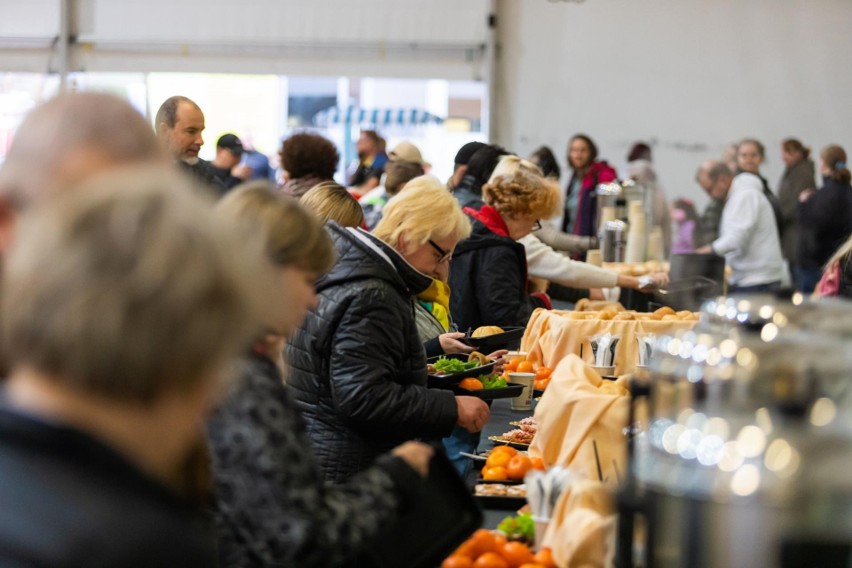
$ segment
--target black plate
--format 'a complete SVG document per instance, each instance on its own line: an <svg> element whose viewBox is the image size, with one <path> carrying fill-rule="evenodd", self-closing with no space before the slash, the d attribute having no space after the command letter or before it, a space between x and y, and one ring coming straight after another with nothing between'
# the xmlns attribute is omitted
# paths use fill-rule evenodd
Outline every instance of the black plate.
<svg viewBox="0 0 852 568"><path fill-rule="evenodd" d="M429 374L427 385L430 388L451 388L463 379L470 377L476 378L480 375L489 375L493 373L495 362L491 363L456 373L444 375L439 375ZM469 357L465 354L451 354L442 356L451 359L456 359L466 363ZM428 364L434 364L441 356L426 359Z"/></svg>
<svg viewBox="0 0 852 568"><path fill-rule="evenodd" d="M476 484L492 484L515 485L519 485L524 483L524 479L516 480L505 480L501 481L491 480L486 480L480 478L476 480Z"/></svg>
<svg viewBox="0 0 852 568"><path fill-rule="evenodd" d="M495 446L500 445L507 445L516 449L521 450L529 450L530 444L519 443L498 439L498 436L489 436L488 438Z"/></svg>
<svg viewBox="0 0 852 568"><path fill-rule="evenodd" d="M509 327L504 329L503 333L474 338L468 336L464 338L464 342L477 348L477 350L483 353L488 354L500 349L517 350L519 347L525 331L525 327Z"/></svg>
<svg viewBox="0 0 852 568"><path fill-rule="evenodd" d="M457 385L452 386L454 392L459 395L478 397L483 400L493 400L507 398L515 398L521 394L525 385L514 383L508 383L508 387L493 389L471 390L462 388Z"/></svg>
<svg viewBox="0 0 852 568"><path fill-rule="evenodd" d="M537 398L539 398L543 395L545 391L540 389L534 389L533 392L533 396Z"/></svg>
<svg viewBox="0 0 852 568"><path fill-rule="evenodd" d="M405 567L428 568L436 566L471 534L482 525L483 515L476 501L443 452L436 452L429 465L429 475L417 489L418 495L411 500L411 505L401 518L397 519L387 533L372 546L369 554L372 561L370 565L382 568L396 568L400 566L400 559L405 559Z"/></svg>
<svg viewBox="0 0 852 568"><path fill-rule="evenodd" d="M484 509L495 510L507 510L516 511L526 505L527 501L525 497L513 497L491 496L477 496L474 497Z"/></svg>

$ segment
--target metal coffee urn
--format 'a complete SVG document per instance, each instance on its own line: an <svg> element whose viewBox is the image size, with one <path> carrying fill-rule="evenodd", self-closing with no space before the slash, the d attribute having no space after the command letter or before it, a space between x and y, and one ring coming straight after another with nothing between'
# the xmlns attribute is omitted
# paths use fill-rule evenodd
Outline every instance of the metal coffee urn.
<svg viewBox="0 0 852 568"><path fill-rule="evenodd" d="M829 314L852 315L851 306L801 302L797 305L768 298L721 298L704 305L701 324L694 330L659 339L651 362L646 394L647 426L631 440L630 506L622 509L622 514L636 515L628 534L619 533L620 566L783 567L852 565L852 359L852 323L828 325Z"/></svg>

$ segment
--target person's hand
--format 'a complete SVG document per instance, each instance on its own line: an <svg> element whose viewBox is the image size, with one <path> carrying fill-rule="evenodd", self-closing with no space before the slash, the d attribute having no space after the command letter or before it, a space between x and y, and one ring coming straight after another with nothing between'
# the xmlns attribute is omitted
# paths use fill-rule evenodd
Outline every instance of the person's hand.
<svg viewBox="0 0 852 568"><path fill-rule="evenodd" d="M487 404L482 400L476 397L466 396L455 396L458 410L458 419L457 424L469 432L472 433L480 432L490 417L490 410Z"/></svg>
<svg viewBox="0 0 852 568"><path fill-rule="evenodd" d="M698 248L694 251L697 254L713 254L714 250L713 252L712 246L708 244Z"/></svg>
<svg viewBox="0 0 852 568"><path fill-rule="evenodd" d="M493 352L487 356L491 360L495 361L494 373L501 374L506 361L503 356L507 354L508 350L502 349Z"/></svg>
<svg viewBox="0 0 852 568"><path fill-rule="evenodd" d="M803 203L809 199L815 192L814 188L810 188L803 190L799 195L799 201Z"/></svg>
<svg viewBox="0 0 852 568"><path fill-rule="evenodd" d="M445 354L468 353L474 351L474 348L459 341L460 338L464 338L466 334L462 332L452 332L439 335L439 343L442 349Z"/></svg>
<svg viewBox="0 0 852 568"><path fill-rule="evenodd" d="M602 289L598 288L591 288L589 291L589 300L596 301L602 301L607 300L605 296Z"/></svg>
<svg viewBox="0 0 852 568"><path fill-rule="evenodd" d="M669 276L667 272L659 272L650 274L653 281L653 288L657 289L665 287L670 281Z"/></svg>
<svg viewBox="0 0 852 568"><path fill-rule="evenodd" d="M250 179L252 172L252 168L247 164L239 164L231 169L231 175L244 181Z"/></svg>
<svg viewBox="0 0 852 568"><path fill-rule="evenodd" d="M408 465L420 475L425 478L428 474L430 461L434 453L433 447L420 442L410 441L398 446L391 451L391 454L402 459Z"/></svg>

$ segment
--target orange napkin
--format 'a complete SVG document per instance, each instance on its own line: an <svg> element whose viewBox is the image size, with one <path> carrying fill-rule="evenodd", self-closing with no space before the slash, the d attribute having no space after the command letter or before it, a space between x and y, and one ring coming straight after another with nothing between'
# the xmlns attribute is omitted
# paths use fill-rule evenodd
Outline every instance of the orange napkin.
<svg viewBox="0 0 852 568"><path fill-rule="evenodd" d="M597 481L577 480L562 493L553 512L552 519L544 536L542 544L552 549L554 560L558 566L571 567L608 567L614 565L616 522L616 513L615 504L610 489Z"/></svg>
<svg viewBox="0 0 852 568"><path fill-rule="evenodd" d="M584 479L599 480L598 463L603 482L616 486L623 476L626 452L626 441L623 431L628 416L629 400L626 376L614 381L604 380L575 355L568 355L554 370L550 383L534 413L538 428L529 450L532 456L541 457L547 466L558 465L565 466ZM595 445L597 449L597 461L595 455Z"/></svg>

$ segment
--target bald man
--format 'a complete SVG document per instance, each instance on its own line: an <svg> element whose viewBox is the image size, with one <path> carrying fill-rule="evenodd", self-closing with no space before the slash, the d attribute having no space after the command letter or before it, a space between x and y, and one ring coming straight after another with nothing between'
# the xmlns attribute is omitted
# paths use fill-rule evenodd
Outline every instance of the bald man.
<svg viewBox="0 0 852 568"><path fill-rule="evenodd" d="M17 215L44 198L105 171L127 165L157 162L168 163L147 121L128 102L115 96L101 93L76 93L61 95L41 105L29 113L17 131L4 163L0 167L0 255L5 255L12 236Z"/></svg>
<svg viewBox="0 0 852 568"><path fill-rule="evenodd" d="M162 145L184 171L190 174L205 186L211 189L216 197L223 195L228 189L216 175L209 161L199 158L199 152L204 143L202 134L205 128L204 114L195 102L185 96L173 96L166 100L159 109L156 116L156 133Z"/></svg>

